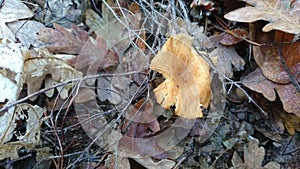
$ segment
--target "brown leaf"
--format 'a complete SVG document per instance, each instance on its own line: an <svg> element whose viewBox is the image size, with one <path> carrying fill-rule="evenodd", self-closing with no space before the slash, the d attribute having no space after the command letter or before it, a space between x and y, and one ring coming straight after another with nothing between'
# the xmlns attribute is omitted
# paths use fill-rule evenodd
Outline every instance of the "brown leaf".
<svg viewBox="0 0 300 169"><path fill-rule="evenodd" d="M119 147L129 152L134 152L140 154L138 155L147 156L151 154L156 156L156 158L161 159L169 158L168 157L164 149L160 147L157 143L155 139L136 139L139 138L144 138L160 130L160 127L156 117L153 111L153 104L151 100L146 101L145 99L141 100L125 114L126 119L124 123L121 128L122 132L126 135L119 141ZM129 138L135 138L134 140L141 140L134 143L136 144L132 144L133 140Z"/></svg>
<svg viewBox="0 0 300 169"><path fill-rule="evenodd" d="M113 21L105 21L98 16L97 13L91 10L88 10L85 15L86 15L86 23L97 35L97 36L102 38L107 44L108 49L114 49L115 52L120 56L122 56L125 51L127 50L130 45L130 41L131 41L139 34L132 30L138 30L140 26L140 20L141 14L139 13L133 15L131 14L126 14L126 16L119 18L115 18L111 20ZM97 24L94 23L99 23Z"/></svg>
<svg viewBox="0 0 300 169"><path fill-rule="evenodd" d="M116 167L122 169L129 169L131 168L130 165L128 158L120 156L116 154L110 154L105 161L104 165L99 167L99 168L96 169L115 169Z"/></svg>
<svg viewBox="0 0 300 169"><path fill-rule="evenodd" d="M267 163L264 167L262 167L262 163L265 155L265 150L263 147L259 147L258 144L259 143L255 140L250 140L247 147L245 145L244 150L244 164L238 154L235 151L232 159L232 161L233 167L230 168L234 169L232 168L237 169L279 169L280 167L280 165L279 164L275 162L271 162Z"/></svg>
<svg viewBox="0 0 300 169"><path fill-rule="evenodd" d="M300 14L299 10L300 6L300 2L298 1L294 2L292 5L290 1L274 0L242 0L252 6L247 6L236 10L229 13L224 16L226 19L241 22L252 22L262 20L271 22L264 26L262 30L265 32L268 32L272 30L279 30L290 33L295 34L300 34Z"/></svg>
<svg viewBox="0 0 300 169"><path fill-rule="evenodd" d="M78 30L75 26L72 26L72 27L74 31L75 35L74 35L61 26L57 24L53 23L54 29L50 28L45 28L39 31L38 34L38 39L46 43L46 48L52 53L60 53L77 54L80 52L85 43L88 39L88 34L87 32Z"/></svg>
<svg viewBox="0 0 300 169"><path fill-rule="evenodd" d="M106 43L102 38L98 37L96 39L96 44L92 43L91 41L87 41L82 48L78 56L69 60L68 61L69 64L76 69L81 71L86 75L91 75L95 74L101 70L105 69L116 64L118 61L118 55L114 52L108 49L107 48Z"/></svg>
<svg viewBox="0 0 300 169"><path fill-rule="evenodd" d="M28 94L32 94L40 89L43 82L48 75L52 75L50 77L53 81L49 83L58 83L63 82L70 79L81 77L82 73L74 69L70 66L64 61L55 57L45 49L40 49L37 51L31 51L31 53L28 52L26 55L26 59L24 63L24 76L25 82L28 86ZM64 99L68 97L68 93L69 89L74 85L68 83L66 86L57 88L60 92L60 96ZM37 98L32 96L31 100L35 100ZM45 83L47 84L47 80Z"/></svg>
<svg viewBox="0 0 300 169"><path fill-rule="evenodd" d="M244 68L245 62L236 52L234 47L228 46L230 47L224 46L219 46L209 54L209 56L213 61L219 71L220 71L230 78L233 77L233 70L238 71L243 70Z"/></svg>
<svg viewBox="0 0 300 169"><path fill-rule="evenodd" d="M150 68L163 74L166 80L156 88L154 90L155 95L158 103L162 104L163 108L170 109L172 105L176 105L175 113L180 116L186 118L191 119L203 116L200 104L207 108L209 104L211 96L209 64L194 50L192 45L193 41L193 38L186 34L179 34L173 37L170 37L161 50L151 62Z"/></svg>
<svg viewBox="0 0 300 169"><path fill-rule="evenodd" d="M271 101L273 101L276 99L276 95L275 90L276 90L279 96L279 97L283 104L284 110L285 110L290 113L293 113L300 117L300 106L299 108L300 102L300 94L297 90L293 84L282 85L280 84L275 83L267 79L266 78L262 73L262 72L258 67L257 69L248 75L247 75L243 81L243 84L247 87L264 95L264 97Z"/></svg>
<svg viewBox="0 0 300 169"><path fill-rule="evenodd" d="M244 40L242 38L245 38L248 37L248 32L246 30L242 29L236 29L229 31L236 36L234 36L228 33L226 33L223 37L220 42L223 45L228 45L228 46L236 44ZM241 38L237 38L239 37L243 37Z"/></svg>
<svg viewBox="0 0 300 169"><path fill-rule="evenodd" d="M297 75L300 71L300 40L292 43L285 43L281 45L283 46L278 45L260 46L253 46L253 55L256 62L262 71L265 77L274 82L282 84L287 84L291 82L290 77L284 68L280 60L281 58L285 61L287 66L290 70L292 75L297 78ZM289 42L293 39L294 35L289 34L279 31L275 31L267 33L264 33L260 30L264 23L262 22L258 22L250 24L251 40L262 44L266 43L275 42L281 43L282 42ZM298 81L300 81L300 77L298 77Z"/></svg>

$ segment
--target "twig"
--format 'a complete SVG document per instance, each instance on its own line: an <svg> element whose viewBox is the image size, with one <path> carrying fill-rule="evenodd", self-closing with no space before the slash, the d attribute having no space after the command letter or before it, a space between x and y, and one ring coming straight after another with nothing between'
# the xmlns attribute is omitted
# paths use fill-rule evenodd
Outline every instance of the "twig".
<svg viewBox="0 0 300 169"><path fill-rule="evenodd" d="M10 108L16 105L24 102L32 97L40 95L40 94L55 88L71 83L73 83L85 80L98 78L101 77L109 77L120 76L124 76L138 73L142 73L139 71L132 71L130 72L114 74L99 74L86 76L84 77L71 79L64 82L59 83L50 87L42 89L23 98L5 105L0 110L0 112L2 112L6 111Z"/></svg>

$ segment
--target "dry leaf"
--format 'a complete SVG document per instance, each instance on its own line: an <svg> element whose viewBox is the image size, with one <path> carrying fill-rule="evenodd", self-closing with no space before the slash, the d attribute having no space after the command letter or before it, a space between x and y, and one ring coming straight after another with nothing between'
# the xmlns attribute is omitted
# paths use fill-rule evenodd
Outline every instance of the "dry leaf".
<svg viewBox="0 0 300 169"><path fill-rule="evenodd" d="M0 103L2 107L13 102L17 100L19 96L19 92L21 91L23 83L22 79L22 75L24 60L21 51L18 46L18 45L11 41L6 39L2 39L0 45L1 54L0 57L1 62L0 63ZM11 107L5 112L0 112L0 144L1 144L10 140L14 131L15 125L13 118L15 107Z"/></svg>
<svg viewBox="0 0 300 169"><path fill-rule="evenodd" d="M22 147L23 147L29 152L38 150L39 149L35 147L37 146L41 146L40 133L41 127L42 121L41 123L41 118L43 114L44 110L41 108L37 106L32 106L28 104L24 103L26 104L20 104L16 106L16 109L13 116L12 115L11 121L7 122L14 130L10 131L12 132L14 131L16 126L15 123L18 121L25 121L26 127L26 132L23 134L15 134L17 140L12 142L6 143L2 142L2 138L0 138L0 160L2 160L6 158L15 159L21 158L20 157L19 153L18 155L18 150ZM8 134L9 130L4 133ZM15 133L19 132L17 129ZM38 157L40 159L45 157Z"/></svg>
<svg viewBox="0 0 300 169"><path fill-rule="evenodd" d="M6 24L8 25L8 26L11 30L26 48L28 49L30 46L31 45L35 47L40 47L44 45L38 40L37 36L37 32L41 29L45 27L42 23L36 21L28 20L21 20L23 21L18 21Z"/></svg>
<svg viewBox="0 0 300 169"><path fill-rule="evenodd" d="M294 135L296 131L300 132L300 117L296 116L297 115L291 114L282 113L278 115L282 120L286 129L287 129L287 131L290 135Z"/></svg>
<svg viewBox="0 0 300 169"><path fill-rule="evenodd" d="M134 144L127 144L131 142L125 139L129 137L134 138L146 138L159 131L160 130L160 126L155 115L153 111L153 104L150 98L149 97L150 101L140 100L135 106L130 108L128 113L125 114L126 119L121 128L122 133L127 136L120 140L119 147L129 152L134 151L143 156L143 157L149 155L149 152L156 155L155 158L160 159L164 159L168 158L168 157L164 149L159 146L155 141L155 139L149 140L147 142L143 141L138 141Z"/></svg>
<svg viewBox="0 0 300 169"><path fill-rule="evenodd" d="M49 0L45 1L36 1L38 4L38 2L42 3L40 5L42 9L39 10L39 12L36 12L37 18L39 18L46 25L50 25L54 22L63 26L69 28L71 24L78 24L82 22L83 22L83 15L85 11L85 10L90 8L90 1L70 0L58 0L60 1L54 0ZM52 9L50 10L42 10L44 9Z"/></svg>
<svg viewBox="0 0 300 169"><path fill-rule="evenodd" d="M18 20L32 17L34 14L27 6L20 1L18 0L8 0L10 1L5 1L3 6L1 6L0 11L0 38L2 38L6 37L14 41L15 41L15 36L13 32L6 26L6 23L10 23Z"/></svg>
<svg viewBox="0 0 300 169"><path fill-rule="evenodd" d="M140 13L132 15L130 14L127 15L118 19L115 18L111 21L107 23L101 19L100 18L94 11L90 10L89 9L86 13L86 23L97 35L97 36L101 38L106 42L108 49L112 49L120 56L122 56L125 51L130 45L130 41L132 41L138 34L134 31L132 30L136 30L139 29L140 25ZM94 24L97 23L99 24Z"/></svg>
<svg viewBox="0 0 300 169"><path fill-rule="evenodd" d="M236 36L231 35L232 34L226 33L219 42L223 45L228 45L228 46L236 44L244 40L242 39L243 38L249 37L248 36L249 33L246 30L242 29L236 29L229 31ZM238 38L239 37L241 37L242 37L242 38ZM237 37L235 37L237 36L239 36Z"/></svg>
<svg viewBox="0 0 300 169"><path fill-rule="evenodd" d="M230 78L234 77L233 76L233 70L238 71L243 70L244 68L245 62L236 52L234 47L228 46L230 47L224 46L219 46L209 54L209 57L215 62L213 62L216 66L219 71L223 73ZM216 62L213 60L217 60Z"/></svg>
<svg viewBox="0 0 300 169"><path fill-rule="evenodd" d="M129 169L131 168L130 165L128 158L120 156L116 154L110 154L105 160L105 162L103 166L99 167L99 169L116 169L114 168L123 169Z"/></svg>
<svg viewBox="0 0 300 169"><path fill-rule="evenodd" d="M300 2L298 0L291 5L291 1L273 0L242 0L252 6L247 6L236 10L229 13L224 16L226 19L241 22L252 22L260 20L265 20L271 22L266 25L261 29L265 32L268 32L272 30L279 30L290 33L295 34L300 34L300 14L299 10L300 6Z"/></svg>
<svg viewBox="0 0 300 169"><path fill-rule="evenodd" d="M279 164L275 162L271 162L267 163L264 167L262 167L262 163L265 155L265 149L262 147L258 147L258 142L255 140L250 140L247 147L245 145L244 150L244 163L241 159L237 153L238 152L234 152L232 159L233 168L232 166L231 169L279 169L280 167L280 165Z"/></svg>
<svg viewBox="0 0 300 169"><path fill-rule="evenodd" d="M284 42L283 46L278 45L264 46L253 46L253 55L256 62L262 71L265 77L270 80L277 83L283 84L287 84L291 82L290 78L288 74L285 70L280 60L281 56L284 61L285 61L287 66L290 70L292 75L296 77L300 70L300 40L292 43L285 43L290 41L293 39L294 35L293 35L279 31L275 31L267 33L264 33L260 30L264 23L262 22L257 22L255 23L251 23L250 26L251 36L251 40L260 43L264 43L277 42L279 43ZM298 81L300 81L300 77L298 77ZM281 52L279 54L278 48Z"/></svg>
<svg viewBox="0 0 300 169"><path fill-rule="evenodd" d="M228 46L220 45L220 43L224 38L227 34L223 33L222 34L209 37L204 43L204 46L210 47L216 47L209 55L209 56L213 63L217 68L217 69L230 78L233 76L233 72L235 71L239 71L244 69L245 62L243 58L240 56L238 54L235 50L234 46Z"/></svg>
<svg viewBox="0 0 300 169"><path fill-rule="evenodd" d="M83 30L81 31L75 26L73 25L72 27L75 34L76 35L74 35L61 26L57 24L53 23L54 29L50 28L45 28L39 31L38 34L38 39L46 44L46 48L52 53L60 53L77 54L79 53L84 45L89 39L88 33Z"/></svg>
<svg viewBox="0 0 300 169"><path fill-rule="evenodd" d="M193 41L193 38L186 34L179 34L173 37L170 37L161 50L151 62L150 68L163 74L166 80L156 88L154 90L155 95L158 103L160 103L164 108L169 109L174 105L176 106L175 113L180 116L185 118L192 119L203 116L201 106L202 104L206 109L209 104L211 96L209 64L194 50L192 45Z"/></svg>
<svg viewBox="0 0 300 169"><path fill-rule="evenodd" d="M149 158L134 158L135 160L136 161L142 165L149 169L166 169L173 168L175 166L175 162L171 160L167 159L164 159L157 162L152 159L148 157Z"/></svg>
<svg viewBox="0 0 300 169"><path fill-rule="evenodd" d="M278 84L268 80L262 73L262 72L258 67L257 69L248 75L247 75L243 81L243 84L247 87L264 95L264 97L271 101L273 101L276 99L276 95L275 90L276 90L281 101L282 101L284 110L285 110L290 113L293 113L300 117L300 106L299 108L300 102L300 94L292 83L285 85Z"/></svg>
<svg viewBox="0 0 300 169"><path fill-rule="evenodd" d="M97 93L100 100L100 101L104 101L103 102L107 100L111 103L115 105L117 105L121 102L122 98L121 97L117 91L115 91L115 89L111 83L111 78L109 77L100 77L98 78L97 89Z"/></svg>
<svg viewBox="0 0 300 169"><path fill-rule="evenodd" d="M28 86L28 94L31 94L39 90L40 90L41 86L47 75L51 75L52 81L46 80L46 86L50 86L50 85L63 82L74 78L78 78L82 76L82 73L74 69L70 66L64 61L55 57L45 49L41 49L37 51L31 51L31 53L26 53L26 59L24 63L24 79ZM64 100L68 96L68 92L70 88L72 88L73 84L68 84L63 87L57 88L61 96ZM37 98L32 96L31 100L35 100ZM47 93L51 95L51 91Z"/></svg>

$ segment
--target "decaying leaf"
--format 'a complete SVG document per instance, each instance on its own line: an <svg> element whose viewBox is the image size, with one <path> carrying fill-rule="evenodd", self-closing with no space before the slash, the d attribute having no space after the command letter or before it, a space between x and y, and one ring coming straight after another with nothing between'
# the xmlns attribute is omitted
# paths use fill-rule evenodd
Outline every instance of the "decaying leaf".
<svg viewBox="0 0 300 169"><path fill-rule="evenodd" d="M147 168L152 169L160 169L173 168L175 166L175 162L171 160L167 159L159 160L161 161L156 162L152 159L148 157L149 158L135 158L136 161Z"/></svg>
<svg viewBox="0 0 300 169"><path fill-rule="evenodd" d="M244 38L248 37L248 33L249 34L246 30L242 29L233 29L235 30L230 30L230 33L232 33L232 34L226 33L220 41L221 44L224 45L230 45L228 46L236 44L244 40L242 38ZM240 36L241 38L239 38ZM236 36L233 36L234 35Z"/></svg>
<svg viewBox="0 0 300 169"><path fill-rule="evenodd" d="M37 106L32 106L28 104L24 103L26 104L20 104L16 106L16 109L14 114L11 119L11 121L7 123L10 124L13 129L15 129L16 125L15 123L18 121L26 124L26 132L23 134L16 132L18 133L10 133L15 135L17 139L17 141L16 141L5 143L3 141L1 137L0 149L0 160L2 160L6 158L15 159L20 158L18 151L21 147L25 148L28 152L39 151L45 151L45 150L37 148L37 146L41 146L40 133L42 121L41 120L42 114L43 116L44 109L41 108ZM40 159L45 158L44 156L39 156L36 158ZM41 155L46 155L45 153L43 154L38 154ZM50 153L46 154L49 155Z"/></svg>
<svg viewBox="0 0 300 169"><path fill-rule="evenodd" d="M135 106L130 109L128 113L125 114L126 119L124 123L121 128L122 132L127 137L124 137L120 140L119 147L124 150L128 152L135 152L140 155L145 156L152 154L156 154L156 158L160 159L164 159L168 158L168 157L164 149L157 144L154 139L147 141L148 142L142 141L138 141L133 144L128 144L131 142L126 139L130 138L145 138L150 135L159 131L160 130L160 126L155 115L153 111L153 104L151 100L147 101L141 99Z"/></svg>
<svg viewBox="0 0 300 169"><path fill-rule="evenodd" d="M15 36L13 32L7 27L6 23L10 23L18 20L32 17L34 14L27 6L20 1L18 0L11 0L3 2L4 5L0 7L0 38L4 38L5 37L15 41Z"/></svg>
<svg viewBox="0 0 300 169"><path fill-rule="evenodd" d="M290 113L294 113L298 116L300 115L299 102L300 104L299 92L295 87L291 80L294 76L294 81L300 81L300 76L298 76L300 71L300 55L299 51L300 41L291 42L295 35L290 34L280 31L274 31L266 33L262 32L261 29L265 22L258 21L250 24L250 35L251 40L262 44L266 43L275 42L282 45L271 45L253 46L253 56L256 62L260 69L253 72L247 76L243 84L251 89L263 94L269 101L274 101L276 97L275 88L281 101L282 101L284 110ZM285 70L289 68L290 74ZM285 66L282 64L285 63ZM280 43L285 42L282 44ZM292 43L285 43L290 42Z"/></svg>
<svg viewBox="0 0 300 169"><path fill-rule="evenodd" d="M77 54L79 53L84 45L89 39L88 33L83 30L80 31L76 26L72 25L73 30L75 34L76 35L74 35L64 28L58 24L53 23L54 29L50 28L46 28L42 29L38 32L38 39L46 44L46 48L52 53L60 53Z"/></svg>
<svg viewBox="0 0 300 169"><path fill-rule="evenodd" d="M204 28L199 26L197 22L194 22L190 23L187 21L179 17L175 19L177 19L177 23L174 23L173 20L168 21L168 30L165 34L169 37L177 35L178 33L178 29L180 34L190 34L194 39L193 45L197 48L198 51L202 51L204 48L208 48L212 47L212 45L208 40L207 42L208 37L206 36L204 32ZM206 42L205 46L204 46L203 42Z"/></svg>
<svg viewBox="0 0 300 169"><path fill-rule="evenodd" d="M23 63L24 61L22 53L17 44L7 39L2 39L0 45L1 54L0 57L1 62L0 63L0 103L2 107L17 100L19 96L19 92L21 91L23 83L22 79ZM5 112L0 112L0 144L4 143L10 140L12 137L13 132L15 127L15 123L13 122L13 118L15 107L11 107Z"/></svg>
<svg viewBox="0 0 300 169"><path fill-rule="evenodd" d="M219 46L209 54L209 57L215 62L212 62L216 65L217 69L223 73L230 78L233 77L233 70L238 71L243 70L244 68L245 62L236 52L234 47L230 46L229 47L225 46ZM214 61L217 60L216 62Z"/></svg>
<svg viewBox="0 0 300 169"><path fill-rule="evenodd" d="M282 103L284 108L287 112L297 114L295 115L300 116L300 106L299 108L300 102L300 94L292 83L285 85L278 84L271 81L267 79L266 78L262 73L262 72L258 67L254 72L250 73L243 81L243 84L247 87L264 95L264 97L271 101L273 101L276 99L276 95L275 90L276 90Z"/></svg>
<svg viewBox="0 0 300 169"><path fill-rule="evenodd" d="M262 163L265 155L265 150L263 147L259 147L258 144L259 143L255 140L250 140L247 147L245 145L244 150L244 163L242 160L239 156L236 151L234 153L231 161L233 166L231 169L279 169L280 167L280 165L279 164L275 162L271 162L267 163L264 167L262 167Z"/></svg>
<svg viewBox="0 0 300 169"><path fill-rule="evenodd" d="M247 6L236 10L229 13L224 16L226 19L241 22L252 22L260 20L265 20L271 22L266 25L261 29L265 32L268 32L272 30L279 30L290 33L295 34L300 34L300 14L299 10L300 6L300 2L298 1L290 2L292 1L274 0L242 0L252 6Z"/></svg>
<svg viewBox="0 0 300 169"><path fill-rule="evenodd" d="M86 13L86 23L97 35L97 36L101 38L106 42L108 49L114 49L115 52L120 56L122 56L125 51L130 45L130 41L132 41L138 35L135 31L131 31L138 29L140 26L140 17L141 17L139 13L133 15L129 14L125 16L118 19L113 18L113 20L108 22L108 23L99 17L94 11L90 10L89 9ZM95 23L100 23L96 25Z"/></svg>
<svg viewBox="0 0 300 169"><path fill-rule="evenodd" d="M279 113L276 115L279 116L279 117L282 121L287 131L290 135L293 135L297 132L295 131L300 132L300 117L297 116L293 114L289 114L283 112Z"/></svg>
<svg viewBox="0 0 300 169"><path fill-rule="evenodd" d="M250 24L251 40L260 43L264 43L275 42L279 43L284 42L282 45L260 46L253 46L253 56L256 62L262 71L262 72L266 78L276 83L283 84L287 84L291 82L290 76L289 76L280 60L282 58L285 62L292 75L297 79L297 75L300 71L300 41L292 42L290 41L293 39L294 35L293 35L279 31L275 31L267 33L262 33L261 29L264 23L262 22L256 22ZM298 81L300 81L300 77L298 75ZM292 43L285 43L290 42Z"/></svg>
<svg viewBox="0 0 300 169"><path fill-rule="evenodd" d="M112 169L115 168L124 169L128 169L132 168L130 166L129 159L125 157L119 156L116 154L110 154L112 155L108 155L107 160L106 158L105 162L102 167L99 168L103 168Z"/></svg>
<svg viewBox="0 0 300 169"><path fill-rule="evenodd" d="M207 108L209 104L211 96L209 66L207 62L194 50L192 45L193 41L193 38L186 34L179 34L173 37L170 37L161 50L151 62L150 68L163 74L166 80L156 88L154 90L155 95L158 103L160 103L164 108L169 109L174 105L176 106L175 113L180 116L186 118L191 119L203 116L201 106Z"/></svg>
<svg viewBox="0 0 300 169"><path fill-rule="evenodd" d="M11 30L26 48L28 49L30 46L31 45L35 47L40 47L44 45L37 39L37 32L41 29L45 27L42 23L35 21L27 20L23 20L21 21L17 21L10 23L7 24L8 26Z"/></svg>
<svg viewBox="0 0 300 169"><path fill-rule="evenodd" d="M58 0L60 1L54 0L48 0L46 1L36 1L36 3L39 3L42 9L39 9L39 12L36 13L37 17L41 20L41 22L45 23L45 25L49 25L55 22L56 23L68 28L69 28L71 24L78 24L82 22L83 20L83 15L85 11L85 10L90 8L90 1L70 0ZM52 9L50 10L42 10L44 9Z"/></svg>
<svg viewBox="0 0 300 169"><path fill-rule="evenodd" d="M234 46L229 46L221 45L220 42L225 39L223 38L227 35L223 32L222 34L209 37L204 43L204 45L211 48L211 47L215 47L215 48L209 55L209 56L213 63L217 68L218 70L230 78L233 76L233 72L235 71L239 71L244 69L245 62L243 58L240 56L238 54L235 50Z"/></svg>
<svg viewBox="0 0 300 169"><path fill-rule="evenodd" d="M37 51L33 51L26 53L26 59L24 65L24 79L28 86L28 94L32 94L40 89L43 82L45 80L45 85L49 87L54 84L63 82L74 78L78 78L82 76L82 73L74 69L70 66L64 61L55 57L45 49L41 49ZM61 97L64 99L68 97L68 93L69 89L74 85L72 84L66 84L65 86L57 88ZM48 96L52 96L53 92L47 92ZM37 98L32 96L31 100L35 100ZM51 78L51 80L47 80L47 78ZM51 74L51 77L46 76Z"/></svg>

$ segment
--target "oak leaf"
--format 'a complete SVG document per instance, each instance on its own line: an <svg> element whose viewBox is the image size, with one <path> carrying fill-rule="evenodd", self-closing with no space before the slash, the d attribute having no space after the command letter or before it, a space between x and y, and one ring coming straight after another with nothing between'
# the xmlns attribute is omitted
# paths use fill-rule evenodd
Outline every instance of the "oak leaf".
<svg viewBox="0 0 300 169"><path fill-rule="evenodd" d="M209 71L210 67L206 61L196 52L192 45L193 41L193 38L186 34L179 34L169 38L162 48L160 52L155 56L151 62L150 68L161 73L166 79L163 83L158 86L154 91L158 104L159 103L165 108L169 109L175 105L175 113L180 116L185 118L192 119L203 116L201 106L207 108L210 102L211 97L210 80L210 73Z"/></svg>
<svg viewBox="0 0 300 169"><path fill-rule="evenodd" d="M82 76L82 73L74 69L70 66L64 61L55 57L45 49L40 49L37 51L32 51L25 54L26 58L24 64L24 79L28 86L28 94L32 94L40 89L44 80L45 80L45 86L50 87L54 84L60 83L74 78L78 78ZM72 88L73 84L66 84L66 86L62 86L57 88L58 91L60 91L60 96L64 99L68 97L68 91ZM50 98L53 93L51 90L46 93ZM37 98L32 96L31 100L35 100ZM51 75L50 77L47 75Z"/></svg>
<svg viewBox="0 0 300 169"><path fill-rule="evenodd" d="M52 53L60 53L77 54L79 53L86 42L89 38L88 33L83 30L80 31L76 26L72 25L72 28L75 34L76 35L74 35L63 27L58 24L53 23L54 29L52 28L47 28L41 29L38 33L38 39L46 44L46 48Z"/></svg>
<svg viewBox="0 0 300 169"><path fill-rule="evenodd" d="M11 23L12 23L21 19L29 18L33 16L34 16L34 14L25 4L18 0L11 0L9 1L3 1L3 6L1 6L0 11L0 38L6 37L14 41L15 41L15 35L11 30L6 24Z"/></svg>
<svg viewBox="0 0 300 169"><path fill-rule="evenodd" d="M250 23L250 35L251 40L262 44L266 43L275 42L282 45L273 45L253 46L253 56L257 64L266 78L276 83L283 84L287 84L291 82L291 77L285 69L281 60L285 61L287 68L290 68L290 73L297 78L297 75L300 71L300 41L291 42L295 35L290 34L280 31L274 31L267 33L262 32L261 29L265 23L261 22ZM300 77L298 77L298 81L300 81ZM292 43L285 43L290 42Z"/></svg>
<svg viewBox="0 0 300 169"><path fill-rule="evenodd" d="M224 16L226 19L241 22L252 22L262 20L271 22L264 26L262 30L265 32L268 32L272 30L279 30L290 33L295 34L300 34L300 14L299 10L300 6L300 1L291 1L285 0L287 1L277 0L242 0L252 6L247 6L228 13Z"/></svg>
<svg viewBox="0 0 300 169"><path fill-rule="evenodd" d="M130 42L139 34L134 31L135 30L139 29L140 25L140 17L141 19L140 13L132 15L131 14L127 14L126 16L119 18L115 18L110 21L105 20L105 18L103 18L99 17L97 13L92 10L87 10L85 14L86 18L86 23L90 28L91 30L95 32L97 36L103 39L106 43L108 48L110 49L114 49L114 50L118 55L122 56L125 51L127 50L131 43Z"/></svg>
<svg viewBox="0 0 300 169"><path fill-rule="evenodd" d="M290 113L293 113L300 117L300 106L299 108L300 102L300 94L292 83L285 85L275 83L269 80L263 75L261 70L258 67L257 69L248 75L247 75L243 81L243 84L247 87L264 95L264 97L273 102L276 98L276 94L275 90L276 90L281 101L282 101L284 110L285 110Z"/></svg>
<svg viewBox="0 0 300 169"><path fill-rule="evenodd" d="M0 59L1 60L0 67L0 108L5 107L6 105L18 100L20 91L21 91L23 85L22 74L24 63L24 59L20 49L19 49L18 45L10 40L6 39L2 39L0 42L0 48L1 52ZM0 112L0 144L7 142L12 138L13 134L16 124L12 122L14 116L15 108L14 106L10 108L5 112Z"/></svg>
<svg viewBox="0 0 300 169"><path fill-rule="evenodd" d="M234 77L233 76L234 71L239 71L244 69L245 62L243 58L235 51L235 47L233 46L228 46L222 45L220 44L226 35L227 34L223 33L222 34L209 37L210 38L203 43L206 44L207 42L209 47L216 47L209 55L210 58L219 71L220 71L224 74L230 78Z"/></svg>
<svg viewBox="0 0 300 169"><path fill-rule="evenodd" d="M279 164L275 162L271 162L267 163L264 167L262 167L262 163L265 155L265 150L263 147L259 147L258 144L259 143L255 140L250 140L247 147L246 145L244 148L244 163L242 160L237 153L238 152L234 152L233 156L231 162L232 160L233 167L230 168L233 169L279 169L280 167L280 165Z"/></svg>

